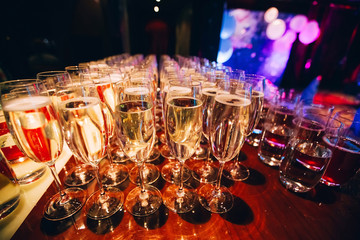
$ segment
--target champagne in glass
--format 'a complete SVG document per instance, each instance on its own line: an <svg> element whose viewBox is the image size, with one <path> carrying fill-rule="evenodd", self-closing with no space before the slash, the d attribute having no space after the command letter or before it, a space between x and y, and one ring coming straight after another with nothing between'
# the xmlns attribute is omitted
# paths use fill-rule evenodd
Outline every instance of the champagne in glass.
<svg viewBox="0 0 360 240"><path fill-rule="evenodd" d="M166 133L167 141L173 155L180 162L180 186L172 185L167 188L163 194L164 204L171 210L178 213L185 213L192 210L195 204L196 196L194 192L184 188L184 182L182 178L185 161L192 156L199 145L202 133L202 101L199 99L183 96L172 96L167 100L166 119Z"/></svg>
<svg viewBox="0 0 360 240"><path fill-rule="evenodd" d="M145 161L149 156L154 145L155 135L155 125L153 111L153 106L151 102L141 101L124 101L117 106L116 111L117 136L118 136L122 149L129 158L137 164L140 182L140 186L136 187L130 191L125 201L125 207L132 215L139 216L146 216L156 212L162 203L161 193L158 189L150 185L146 185L144 181L144 165Z"/></svg>
<svg viewBox="0 0 360 240"><path fill-rule="evenodd" d="M212 185L208 184L201 187L198 193L200 202L204 208L215 213L223 213L229 211L233 205L233 197L229 190L225 187L221 186L221 178L224 167L224 164L234 158L239 152L244 142L247 135L247 130L250 120L251 88L250 84L239 84L230 80L221 82L216 96L212 114L211 117L211 125L210 136L212 152L214 156L219 162L220 166L216 185Z"/></svg>
<svg viewBox="0 0 360 240"><path fill-rule="evenodd" d="M76 87L69 86L73 91L77 93L77 97L72 98L65 101L61 102L60 106L64 129L69 140L72 146L71 149L85 161L91 164L95 170L95 176L99 185L99 190L94 192L89 198L86 205L87 216L93 219L103 219L111 216L122 208L124 196L122 192L118 189L113 187L104 188L99 176L99 164L107 155L106 147L107 139L107 125L102 103L98 96L94 85L88 84L89 85Z"/></svg>
<svg viewBox="0 0 360 240"><path fill-rule="evenodd" d="M81 209L86 200L86 196L83 190L79 188L71 188L63 189L55 168L55 162L59 157L63 149L63 134L51 100L43 83L37 83L36 80L15 80L2 83L1 88L1 98L4 114L9 128L15 139L18 146L28 157L37 162L45 163L50 169L59 192L50 199L45 206L44 217L50 220L61 220L71 216Z"/></svg>

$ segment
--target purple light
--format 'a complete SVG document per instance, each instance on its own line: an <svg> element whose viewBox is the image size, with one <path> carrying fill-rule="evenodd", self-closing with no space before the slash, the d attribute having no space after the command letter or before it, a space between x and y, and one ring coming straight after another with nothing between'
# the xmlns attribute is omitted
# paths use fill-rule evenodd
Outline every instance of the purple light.
<svg viewBox="0 0 360 240"><path fill-rule="evenodd" d="M313 42L319 37L320 33L320 29L318 23L314 20L312 20L308 22L304 29L300 32L299 36L299 40L305 45L309 44Z"/></svg>
<svg viewBox="0 0 360 240"><path fill-rule="evenodd" d="M300 32L304 29L307 24L308 20L306 16L299 14L301 15L296 15L295 17L291 19L290 24L289 23L290 29L291 29L296 32Z"/></svg>
<svg viewBox="0 0 360 240"><path fill-rule="evenodd" d="M312 63L311 59L309 59L306 61L305 68L305 69L309 69L311 66L311 61Z"/></svg>

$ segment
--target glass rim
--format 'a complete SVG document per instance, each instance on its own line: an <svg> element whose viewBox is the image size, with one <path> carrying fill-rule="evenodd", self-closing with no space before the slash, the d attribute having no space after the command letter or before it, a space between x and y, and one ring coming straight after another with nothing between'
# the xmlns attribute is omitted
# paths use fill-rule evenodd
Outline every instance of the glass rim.
<svg viewBox="0 0 360 240"><path fill-rule="evenodd" d="M67 71L63 71L59 70L60 71L48 71L40 72L36 74L37 78L40 76L49 77L59 75L64 74L68 75L69 73Z"/></svg>
<svg viewBox="0 0 360 240"><path fill-rule="evenodd" d="M167 104L172 106L174 107L181 108L185 108L190 109L195 108L202 107L203 103L203 101L201 99L187 96L172 96L174 97L169 97L166 102L167 102ZM170 103L170 99L171 100L178 98L177 99L181 98L192 99L197 101L195 102L200 102L200 104L198 104L195 106L178 106L172 103Z"/></svg>

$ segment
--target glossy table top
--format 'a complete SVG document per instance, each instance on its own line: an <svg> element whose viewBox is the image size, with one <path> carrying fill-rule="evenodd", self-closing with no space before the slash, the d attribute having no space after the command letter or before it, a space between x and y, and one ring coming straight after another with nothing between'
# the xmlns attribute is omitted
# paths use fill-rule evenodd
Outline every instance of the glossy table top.
<svg viewBox="0 0 360 240"><path fill-rule="evenodd" d="M46 221L42 216L43 207L49 197L57 191L54 184L50 186L14 235L12 239L223 239L360 239L360 201L352 196L341 192L337 189L319 186L314 191L304 194L295 194L286 190L278 180L278 170L265 165L257 159L257 149L244 143L241 157L242 163L248 166L251 172L250 178L243 182L234 182L223 178L222 183L230 188L234 196L235 202L234 207L227 213L219 215L208 212L199 203L191 212L184 214L177 214L162 206L155 214L145 217L134 217L124 210L117 213L108 219L96 221L87 218L84 209L73 218L59 222ZM124 192L125 196L135 185L128 180L119 186ZM153 185L163 191L169 184L160 178ZM192 178L187 182L197 190L201 185ZM90 195L96 187L95 180L86 188ZM161 159L156 162L159 169L169 160ZM67 169L71 168L75 163L71 160L66 164ZM186 162L190 169L193 163L199 160L190 160ZM128 164L129 169L133 166L132 162Z"/></svg>

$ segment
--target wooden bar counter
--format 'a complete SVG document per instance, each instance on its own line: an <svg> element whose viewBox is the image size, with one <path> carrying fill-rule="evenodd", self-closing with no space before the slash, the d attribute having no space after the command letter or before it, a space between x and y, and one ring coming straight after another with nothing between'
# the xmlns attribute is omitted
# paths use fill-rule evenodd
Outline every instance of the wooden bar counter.
<svg viewBox="0 0 360 240"><path fill-rule="evenodd" d="M250 168L251 173L250 178L243 182L234 182L223 178L222 184L230 188L234 196L235 203L231 211L225 214L212 214L205 210L199 203L191 212L184 214L175 214L163 206L153 215L145 217L134 217L125 210L120 211L108 219L96 221L87 218L84 209L75 216L67 220L56 222L47 221L43 217L43 209L46 201L57 191L53 183L38 202L11 239L169 239L276 239L360 239L360 200L348 194L342 193L339 189L331 188L320 185L313 191L305 194L295 194L286 190L279 181L278 169L266 166L257 159L257 149L245 143L242 149L242 162ZM125 196L135 185L128 180L118 187L124 191ZM162 191L169 185L160 177L154 185ZM86 189L90 195L97 188L94 180ZM187 183L197 189L202 185L190 178ZM156 162L159 169L168 161L161 158ZM65 167L69 169L75 164L71 158ZM195 160L190 160L186 163L190 168ZM129 163L127 167L131 168L133 164ZM62 170L61 177L65 176Z"/></svg>

